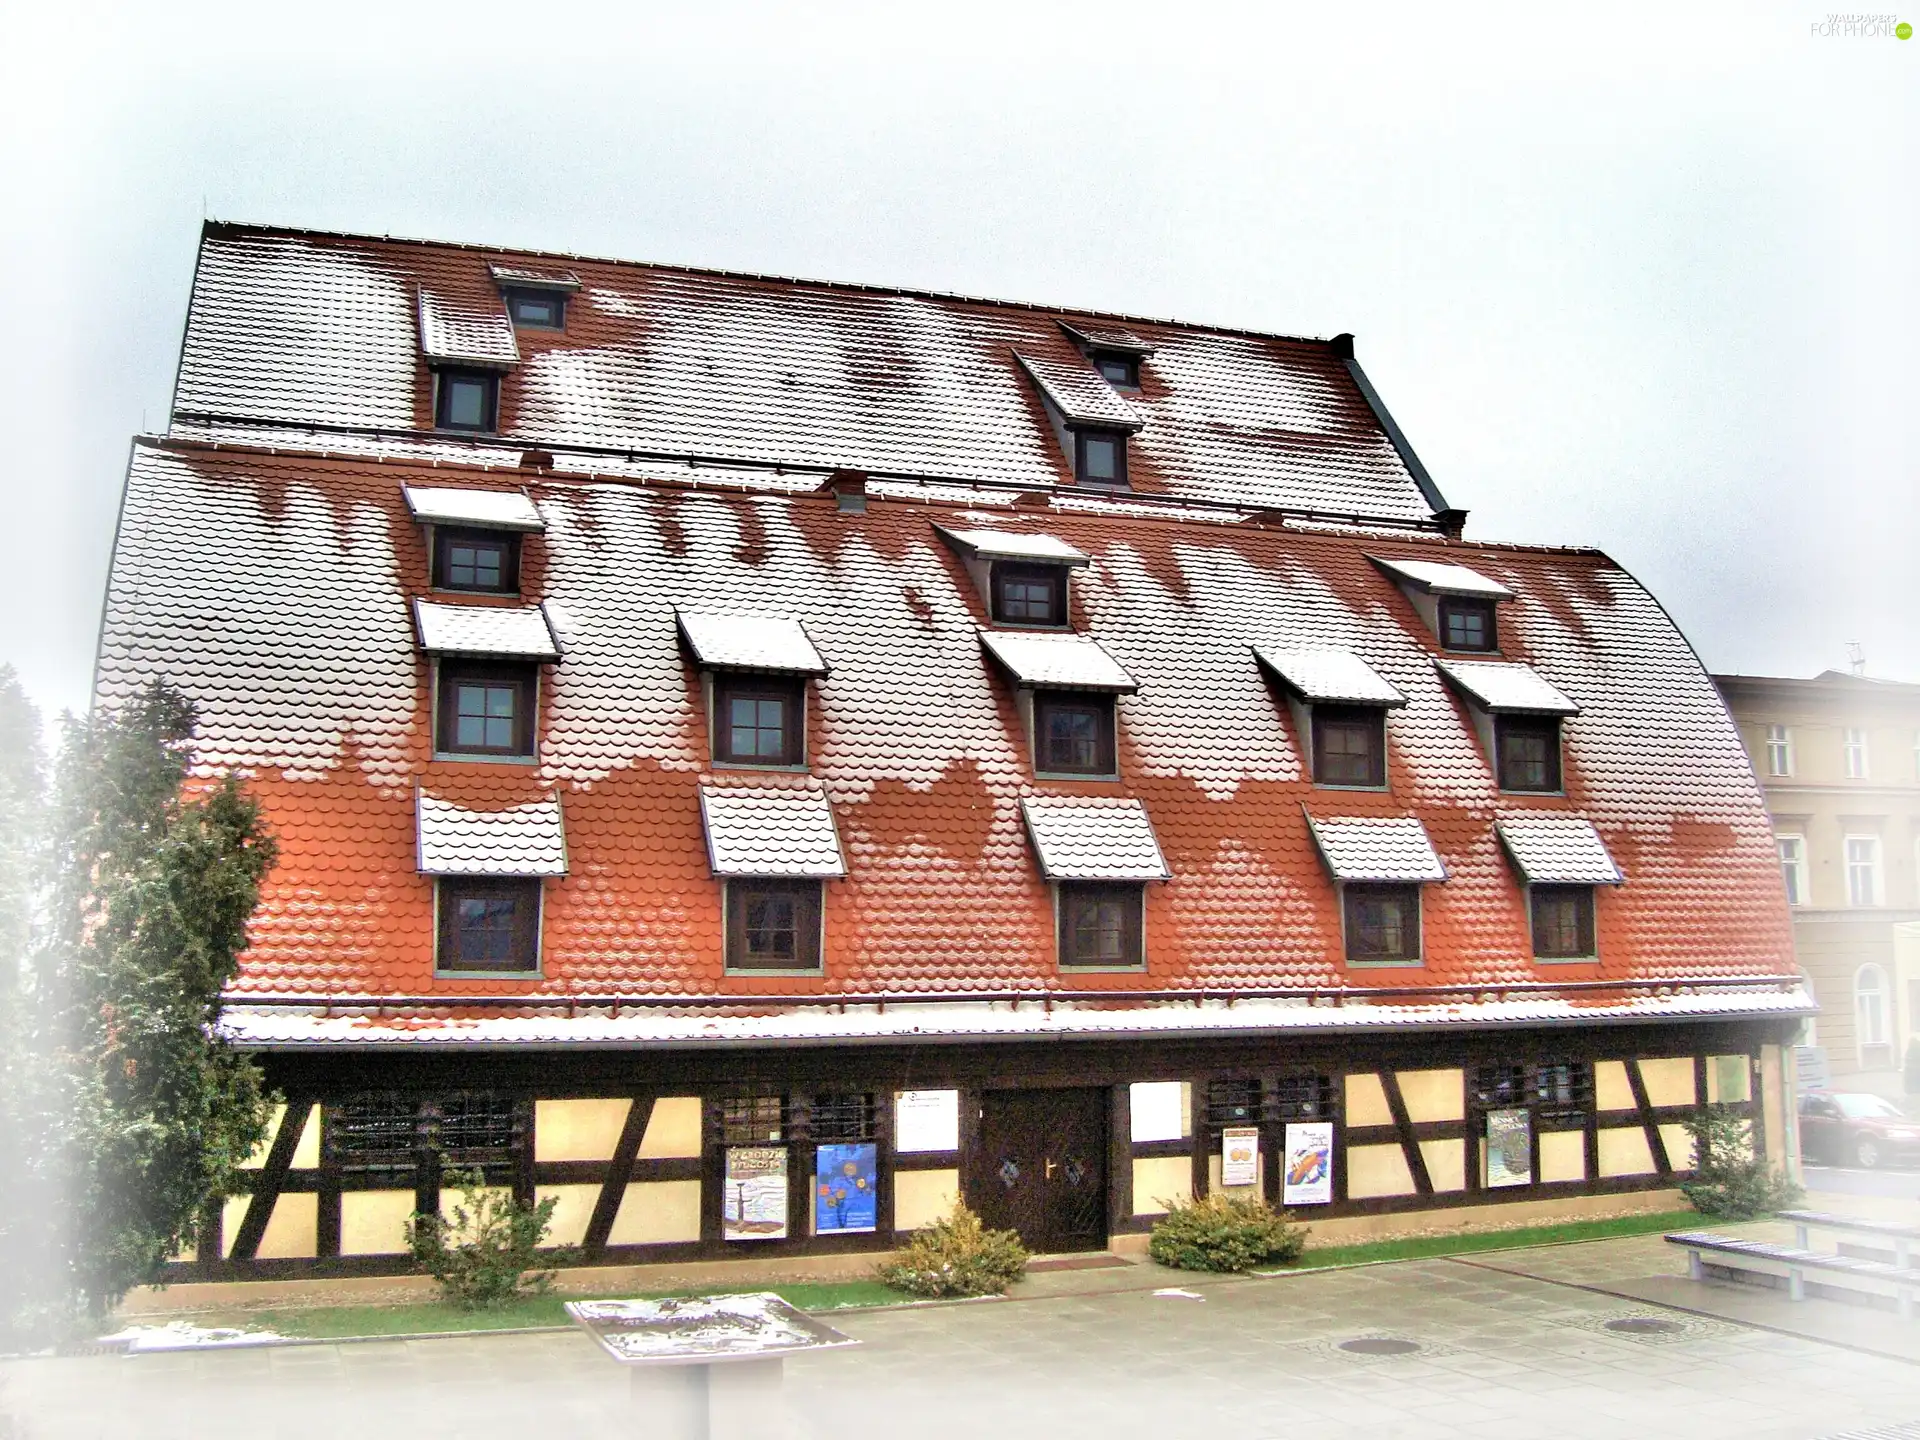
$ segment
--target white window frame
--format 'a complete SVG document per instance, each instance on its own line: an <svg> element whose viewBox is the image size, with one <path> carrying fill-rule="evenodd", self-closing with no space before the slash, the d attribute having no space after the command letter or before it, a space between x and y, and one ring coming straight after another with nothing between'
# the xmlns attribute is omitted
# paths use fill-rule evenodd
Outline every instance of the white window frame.
<svg viewBox="0 0 1920 1440"><path fill-rule="evenodd" d="M1843 755L1845 776L1850 779L1870 779L1869 732L1863 727L1846 727L1843 731Z"/></svg>
<svg viewBox="0 0 1920 1440"><path fill-rule="evenodd" d="M1863 1058L1868 1047L1892 1046L1892 1031L1888 982L1885 970L1875 962L1859 966L1854 978L1854 999L1857 1048Z"/></svg>
<svg viewBox="0 0 1920 1440"><path fill-rule="evenodd" d="M1783 724L1771 724L1767 726L1766 748L1768 775L1775 778L1790 778L1794 772L1794 757L1793 734L1791 728Z"/></svg>
<svg viewBox="0 0 1920 1440"><path fill-rule="evenodd" d="M1805 836L1797 833L1781 833L1776 835L1776 846L1781 865L1789 905L1796 908L1807 906L1810 902L1809 886L1810 882Z"/></svg>
<svg viewBox="0 0 1920 1440"><path fill-rule="evenodd" d="M1847 883L1847 904L1853 908L1868 908L1884 906L1884 870L1880 835L1851 834L1844 837L1842 851ZM1866 858L1859 860L1855 858L1856 846L1866 847ZM1862 899L1863 888L1859 882L1864 875L1866 881L1864 892L1867 898Z"/></svg>

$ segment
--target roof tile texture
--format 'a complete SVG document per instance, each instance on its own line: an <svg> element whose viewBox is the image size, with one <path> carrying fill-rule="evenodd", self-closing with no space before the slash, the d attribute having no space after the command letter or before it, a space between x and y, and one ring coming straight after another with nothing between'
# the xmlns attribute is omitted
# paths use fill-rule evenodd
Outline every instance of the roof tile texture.
<svg viewBox="0 0 1920 1440"><path fill-rule="evenodd" d="M521 582L551 615L565 658L546 669L537 764L435 761L427 719L432 664L416 651L408 601L427 593L426 555L400 486L456 480L428 467L142 443L134 453L104 622L97 691L108 706L163 675L200 705L202 764L245 768L281 842L239 984L258 991L923 992L1076 986L1054 966L1051 901L1025 834L1020 802L1035 795L1112 795L1142 802L1173 879L1147 889L1147 988L1359 984L1341 960L1337 903L1305 818L1414 817L1449 871L1426 895L1427 979L1478 984L1536 979L1521 892L1495 829L1496 818L1540 812L1588 817L1632 883L1599 895L1597 979L1790 971L1790 929L1761 798L1730 722L1692 653L1652 598L1602 555L1430 542L1434 558L1466 563L1516 592L1502 610L1503 651L1583 702L1566 726L1566 796L1499 796L1464 703L1434 667L1434 638L1401 591L1365 557L1369 537L1102 515L1057 504L1036 522L1093 558L1074 578L1073 617L1140 685L1118 703L1120 782L1036 783L1013 683L982 651L983 598L931 522L975 528L1002 512L874 498L863 515L837 512L832 497L701 492L547 476L528 482L549 529L525 539ZM849 876L825 885L826 974L820 980L722 975L719 886L710 870L699 793L712 776L700 678L678 641L674 611L739 602L803 617L834 672L811 683L808 778L832 804ZM415 788L475 811L563 797L571 874L549 884L542 980L433 981L431 883L415 870ZM1388 717L1388 790L1319 791L1305 779L1297 736L1251 652L1255 644L1351 649L1409 700Z"/></svg>
<svg viewBox="0 0 1920 1440"><path fill-rule="evenodd" d="M568 871L561 804L557 796L497 809L469 809L421 791L417 798L419 870L427 875L502 876L559 876Z"/></svg>
<svg viewBox="0 0 1920 1440"><path fill-rule="evenodd" d="M1111 797L1035 796L1022 801L1022 810L1042 874L1053 880L1122 882L1168 879L1167 867L1146 811L1138 800Z"/></svg>

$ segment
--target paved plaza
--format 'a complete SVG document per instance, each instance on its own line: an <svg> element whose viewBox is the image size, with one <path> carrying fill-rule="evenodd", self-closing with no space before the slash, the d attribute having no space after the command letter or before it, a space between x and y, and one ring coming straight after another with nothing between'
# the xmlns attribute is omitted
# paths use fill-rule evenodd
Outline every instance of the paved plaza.
<svg viewBox="0 0 1920 1440"><path fill-rule="evenodd" d="M788 1362L786 1387L794 1437L902 1434L917 1440L1026 1436L1173 1437L1649 1437L1805 1440L1881 1426L1920 1436L1920 1360L1898 1319L1826 1304L1788 1308L1783 1298L1715 1293L1757 1324L1601 1292L1595 1285L1671 1283L1672 1256L1644 1239L1257 1279L1195 1279L1143 1267L1035 1277L1027 1299L844 1314L833 1321L864 1346ZM9 1440L134 1437L254 1440L647 1435L647 1417L632 1409L625 1375L580 1335L544 1334L300 1346L214 1353L17 1361L0 1366L0 1435ZM1811 1337L1834 1318L1858 1322L1880 1350ZM1810 1334L1787 1334L1766 1326L1812 1310ZM1151 1287L1171 1283L1203 1298L1154 1295Z"/></svg>

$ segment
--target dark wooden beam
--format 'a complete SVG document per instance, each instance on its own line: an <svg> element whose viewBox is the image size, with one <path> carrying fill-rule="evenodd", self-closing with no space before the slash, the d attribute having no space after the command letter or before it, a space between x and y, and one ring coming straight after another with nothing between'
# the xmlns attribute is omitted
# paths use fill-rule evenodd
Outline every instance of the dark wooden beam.
<svg viewBox="0 0 1920 1440"><path fill-rule="evenodd" d="M633 1097L583 1240L583 1257L592 1264L604 1257L609 1237L632 1175L635 1161L653 1111L655 1099L651 1094Z"/></svg>
<svg viewBox="0 0 1920 1440"><path fill-rule="evenodd" d="M1417 1195L1431 1198L1434 1189L1415 1127L1412 1122L1394 1071L1388 1069L1377 1072Z"/></svg>
<svg viewBox="0 0 1920 1440"><path fill-rule="evenodd" d="M255 1181L252 1195L228 1256L233 1261L254 1261L272 1211L282 1189L296 1149L316 1102L311 1094L296 1094L290 1096L267 1157Z"/></svg>
<svg viewBox="0 0 1920 1440"><path fill-rule="evenodd" d="M1624 1062L1627 1076L1644 1133L1657 1173L1662 1180L1671 1178L1673 1171L1643 1077L1640 1062L1637 1058L1629 1058Z"/></svg>

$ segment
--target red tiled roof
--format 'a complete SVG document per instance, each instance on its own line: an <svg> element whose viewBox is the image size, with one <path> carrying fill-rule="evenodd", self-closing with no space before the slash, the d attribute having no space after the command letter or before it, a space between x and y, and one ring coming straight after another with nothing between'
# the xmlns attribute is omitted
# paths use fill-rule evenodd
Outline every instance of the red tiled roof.
<svg viewBox="0 0 1920 1440"><path fill-rule="evenodd" d="M1124 400L1092 369L1061 320L1109 329L1099 318L1022 304L569 257L564 270L580 280L562 332L507 327L495 269L552 271L553 257L459 246L213 224L204 233L174 399L176 435L239 438L266 427L338 429L340 442L384 453L470 450L472 442L431 435L431 384L420 341L503 368L500 432L511 447L574 448L1043 487L1072 482L1072 467L1015 352L1106 424L1142 427L1129 443L1128 475L1138 491L1193 500L1429 522L1441 502L1415 479L1334 343L1163 322L1126 322L1153 354Z"/></svg>
<svg viewBox="0 0 1920 1440"><path fill-rule="evenodd" d="M200 705L203 764L246 767L280 840L238 989L286 994L938 994L1066 988L1225 991L1369 984L1341 961L1338 906L1307 821L1412 817L1433 841L1448 878L1425 888L1426 967L1411 982L1504 985L1537 980L1521 891L1495 828L1502 816L1542 812L1587 817L1631 882L1597 898L1598 964L1555 968L1555 978L1677 978L1790 973L1790 929L1765 811L1736 734L1698 661L1652 597L1604 555L1403 539L1396 551L1469 567L1515 592L1501 614L1502 652L1580 702L1566 723L1565 797L1499 796L1466 705L1434 666L1435 639L1404 593L1367 558L1381 536L1125 515L1088 499L1013 512L987 493L936 505L873 495L864 514L840 512L832 495L757 493L143 442L134 452L103 626L97 693L110 706L156 675L174 681ZM719 893L702 828L700 788L711 782L699 676L680 644L674 612L740 603L801 618L832 673L811 683L810 787L830 801L848 876L825 883L825 978L722 976ZM409 602L427 593L427 559L402 484L529 490L548 527L524 542L522 586L550 617L564 658L546 671L538 764L435 761L427 719L429 665L415 649ZM1002 525L1012 513L1092 557L1073 577L1073 618L1140 686L1118 699L1120 782L1036 783L1012 682L980 647L984 602L963 561L934 531ZM497 811L562 794L569 876L548 883L541 980L434 980L431 883L416 871L415 788L468 811ZM1147 888L1147 974L1063 977L1055 966L1051 903L1022 820L1021 801L1040 794L1126 797L1143 805L1172 879ZM1408 700L1389 715L1388 791L1324 791L1307 781L1290 715L1253 656L1255 647L1351 650Z"/></svg>

